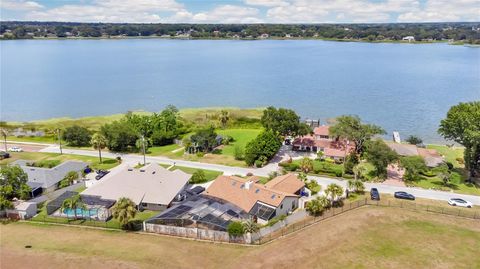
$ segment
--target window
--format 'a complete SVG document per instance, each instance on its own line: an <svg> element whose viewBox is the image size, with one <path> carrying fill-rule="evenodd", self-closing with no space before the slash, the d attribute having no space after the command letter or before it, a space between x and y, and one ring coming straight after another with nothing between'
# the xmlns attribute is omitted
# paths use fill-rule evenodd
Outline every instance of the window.
<svg viewBox="0 0 480 269"><path fill-rule="evenodd" d="M283 209L283 202L280 206L280 209Z"/></svg>
<svg viewBox="0 0 480 269"><path fill-rule="evenodd" d="M147 207L147 203L142 203L142 205L141 203L142 207Z"/></svg>
<svg viewBox="0 0 480 269"><path fill-rule="evenodd" d="M295 207L295 201L292 201L292 209L296 208Z"/></svg>

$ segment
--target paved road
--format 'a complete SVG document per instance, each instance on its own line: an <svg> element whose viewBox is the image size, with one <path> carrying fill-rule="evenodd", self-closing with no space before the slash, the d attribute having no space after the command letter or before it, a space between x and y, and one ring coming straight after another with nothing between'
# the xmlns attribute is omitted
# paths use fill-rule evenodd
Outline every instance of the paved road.
<svg viewBox="0 0 480 269"><path fill-rule="evenodd" d="M270 172L278 170L278 166L276 163L270 164L262 168L249 168L233 167L221 165L180 160L175 160L160 156L156 157L146 157L147 162L155 162L172 165L174 163L179 166L185 166L194 168L221 171L228 175L245 175L248 173L252 173L261 176L267 176ZM367 190L373 187L377 188L382 193L392 194L397 191L405 191L410 193L417 197L445 201L453 197L463 198L464 199L472 202L473 204L480 205L480 196L460 194L455 193L410 187L393 186L380 183L364 183ZM113 158L121 156L123 161L131 164L135 164L139 162L143 162L143 156L132 154L117 154L106 152L101 154L103 156ZM346 181L336 179L314 176L309 176L309 178L315 180L324 187L332 183L336 183L346 188ZM64 149L63 153L70 154L93 156L97 156L98 153L94 151L71 149ZM41 150L43 152L59 152L58 146L52 145Z"/></svg>

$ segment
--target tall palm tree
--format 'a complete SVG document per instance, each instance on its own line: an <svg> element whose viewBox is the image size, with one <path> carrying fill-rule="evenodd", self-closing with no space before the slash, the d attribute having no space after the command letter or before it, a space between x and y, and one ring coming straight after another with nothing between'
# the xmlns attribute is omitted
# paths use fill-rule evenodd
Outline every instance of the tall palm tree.
<svg viewBox="0 0 480 269"><path fill-rule="evenodd" d="M101 162L102 164L102 160L101 151L102 149L106 148L108 140L100 133L95 133L92 137L90 142L94 148L94 149L98 149L99 153L100 164Z"/></svg>
<svg viewBox="0 0 480 269"><path fill-rule="evenodd" d="M6 141L8 134L8 130L4 128L2 128L1 130L0 128L0 132L4 140L5 152L9 151L7 149L7 139Z"/></svg>
<svg viewBox="0 0 480 269"><path fill-rule="evenodd" d="M342 187L336 184L331 184L329 185L328 185L324 192L325 192L326 195L330 197L330 201L332 205L342 194L343 196L344 191Z"/></svg>
<svg viewBox="0 0 480 269"><path fill-rule="evenodd" d="M219 119L223 129L225 129L226 126L230 118L229 117L229 112L226 110L222 110L220 113Z"/></svg>
<svg viewBox="0 0 480 269"><path fill-rule="evenodd" d="M360 179L363 177L366 171L366 167L362 165L358 164L355 166L354 166L352 170L353 170L355 180Z"/></svg>
<svg viewBox="0 0 480 269"><path fill-rule="evenodd" d="M320 214L329 206L330 202L327 197L323 196L319 196L314 199L308 202L306 206L306 209L310 214L315 215L315 216Z"/></svg>
<svg viewBox="0 0 480 269"><path fill-rule="evenodd" d="M136 206L134 202L128 198L123 197L118 200L113 209L113 210L112 214L114 218L118 220L122 226L123 228L127 225L130 220L134 218L137 212Z"/></svg>
<svg viewBox="0 0 480 269"><path fill-rule="evenodd" d="M307 157L305 157L301 160L300 165L300 167L303 173L308 173L313 170L313 160Z"/></svg>
<svg viewBox="0 0 480 269"><path fill-rule="evenodd" d="M364 185L362 181L357 179L349 179L347 183L347 188L355 192L360 192L364 190L365 189Z"/></svg>
<svg viewBox="0 0 480 269"><path fill-rule="evenodd" d="M81 200L79 195L74 195L76 196L73 196L64 200L60 209L63 212L68 209L69 209L73 210L74 214L74 218L76 221L77 217L77 209L86 209L86 207L84 203ZM67 219L68 217L68 212L67 214Z"/></svg>

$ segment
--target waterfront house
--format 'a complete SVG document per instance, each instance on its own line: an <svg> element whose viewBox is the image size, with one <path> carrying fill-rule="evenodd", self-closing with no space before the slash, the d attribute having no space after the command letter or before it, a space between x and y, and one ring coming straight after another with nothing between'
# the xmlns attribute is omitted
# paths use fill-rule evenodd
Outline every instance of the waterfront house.
<svg viewBox="0 0 480 269"><path fill-rule="evenodd" d="M353 151L354 147L353 143L344 139L339 139L341 138L331 136L329 130L329 125L322 125L314 128L313 135L309 135L295 138L292 144L292 148L294 151L317 152L323 152L323 158L329 158L336 161L342 162L349 153Z"/></svg>
<svg viewBox="0 0 480 269"><path fill-rule="evenodd" d="M408 144L404 144L392 142L387 142L387 145L400 156L421 156L425 160L425 164L429 167L435 167L443 163L444 163L444 159L435 149L431 149L421 148L415 145Z"/></svg>

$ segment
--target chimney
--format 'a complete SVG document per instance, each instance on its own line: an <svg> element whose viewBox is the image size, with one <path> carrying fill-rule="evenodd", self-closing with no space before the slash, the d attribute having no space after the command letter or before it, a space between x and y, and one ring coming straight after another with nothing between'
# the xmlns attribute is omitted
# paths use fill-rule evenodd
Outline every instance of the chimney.
<svg viewBox="0 0 480 269"><path fill-rule="evenodd" d="M246 182L245 185L245 189L248 190L249 190L253 183L254 182L250 180Z"/></svg>

